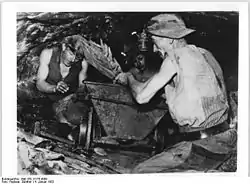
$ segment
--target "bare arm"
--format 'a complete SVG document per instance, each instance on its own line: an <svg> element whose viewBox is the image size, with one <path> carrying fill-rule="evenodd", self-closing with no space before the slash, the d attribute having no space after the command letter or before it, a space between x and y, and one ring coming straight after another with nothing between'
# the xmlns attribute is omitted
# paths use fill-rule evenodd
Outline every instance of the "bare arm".
<svg viewBox="0 0 250 184"><path fill-rule="evenodd" d="M136 80L135 79L132 74L128 76L128 83L132 91L132 93L134 97L139 104L147 103L157 92L159 90L167 84L176 73L176 69L171 60L169 60L165 59L158 73L157 73L144 83L139 82Z"/></svg>
<svg viewBox="0 0 250 184"><path fill-rule="evenodd" d="M40 56L40 62L37 75L37 80L36 85L39 91L41 91L47 93L51 93L55 92L56 86L57 85L52 85L46 82L46 79L48 75L49 71L49 64L52 53L52 49L47 49L43 50Z"/></svg>
<svg viewBox="0 0 250 184"><path fill-rule="evenodd" d="M80 86L84 83L83 82L87 77L88 64L86 60L84 59L82 62L82 69L79 74L79 87L82 87Z"/></svg>

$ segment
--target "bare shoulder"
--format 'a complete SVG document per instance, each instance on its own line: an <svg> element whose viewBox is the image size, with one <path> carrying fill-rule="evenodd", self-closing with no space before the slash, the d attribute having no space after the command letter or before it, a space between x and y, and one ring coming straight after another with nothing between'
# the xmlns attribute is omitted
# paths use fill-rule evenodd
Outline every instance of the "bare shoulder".
<svg viewBox="0 0 250 184"><path fill-rule="evenodd" d="M51 47L50 49L46 49L42 50L41 54L40 55L40 64L49 64L51 56L52 56L53 49Z"/></svg>

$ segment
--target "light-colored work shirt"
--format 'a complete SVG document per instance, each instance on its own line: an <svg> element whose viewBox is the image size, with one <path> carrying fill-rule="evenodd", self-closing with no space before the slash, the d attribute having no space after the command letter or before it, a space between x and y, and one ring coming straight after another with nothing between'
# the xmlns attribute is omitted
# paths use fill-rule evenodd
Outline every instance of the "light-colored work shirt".
<svg viewBox="0 0 250 184"><path fill-rule="evenodd" d="M204 49L199 48L193 45L188 45L184 47L174 50L174 59L167 62L171 62L176 70L176 74L172 81L167 85L165 87L166 103L168 104L170 113L174 121L181 126L187 127L186 131L190 131L189 128L194 129L205 129L217 125L226 121L228 117L228 110L229 108L227 100L226 89L221 68L216 60L210 52Z"/></svg>

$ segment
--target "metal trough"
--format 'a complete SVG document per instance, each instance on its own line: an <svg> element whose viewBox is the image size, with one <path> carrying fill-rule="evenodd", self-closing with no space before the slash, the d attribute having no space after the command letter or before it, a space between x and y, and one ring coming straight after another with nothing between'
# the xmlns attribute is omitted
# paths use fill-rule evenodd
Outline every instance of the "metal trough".
<svg viewBox="0 0 250 184"><path fill-rule="evenodd" d="M94 110L106 133L108 137L109 136L115 137L119 139L128 139L141 140L147 136L154 128L167 111L167 106L162 103L158 104L140 105L135 102L132 97L130 91L126 87L116 84L111 84L92 82L85 82L87 93L90 98L94 108Z"/></svg>

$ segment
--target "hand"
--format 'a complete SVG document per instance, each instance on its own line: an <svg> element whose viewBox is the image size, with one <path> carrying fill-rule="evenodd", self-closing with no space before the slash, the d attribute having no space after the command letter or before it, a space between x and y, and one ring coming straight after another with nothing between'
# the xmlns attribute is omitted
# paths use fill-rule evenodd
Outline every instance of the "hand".
<svg viewBox="0 0 250 184"><path fill-rule="evenodd" d="M124 72L120 73L116 76L116 77L114 81L117 83L119 83L123 85L127 85L128 83L128 76L133 74L129 73L131 72L122 73Z"/></svg>
<svg viewBox="0 0 250 184"><path fill-rule="evenodd" d="M61 119L58 121L62 124L65 124L71 128L73 129L77 127L77 125L75 125L69 122L69 121L65 119Z"/></svg>
<svg viewBox="0 0 250 184"><path fill-rule="evenodd" d="M58 82L56 87L56 91L58 91L62 93L64 93L68 91L69 89L68 85L64 82L63 81L59 81L61 82Z"/></svg>

